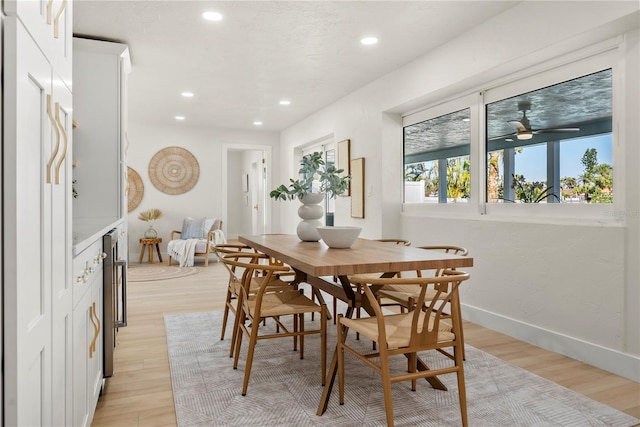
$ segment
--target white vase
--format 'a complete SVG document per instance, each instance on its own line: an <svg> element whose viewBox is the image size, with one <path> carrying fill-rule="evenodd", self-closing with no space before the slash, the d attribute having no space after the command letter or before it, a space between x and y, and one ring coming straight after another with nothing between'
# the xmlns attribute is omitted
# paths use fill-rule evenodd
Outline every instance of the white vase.
<svg viewBox="0 0 640 427"><path fill-rule="evenodd" d="M324 199L324 193L312 193L306 195L299 200L303 203L298 210L298 215L302 220L297 227L297 236L303 241L315 242L320 240L320 236L317 231L317 227L323 225L319 219L324 215L324 208L320 204Z"/></svg>

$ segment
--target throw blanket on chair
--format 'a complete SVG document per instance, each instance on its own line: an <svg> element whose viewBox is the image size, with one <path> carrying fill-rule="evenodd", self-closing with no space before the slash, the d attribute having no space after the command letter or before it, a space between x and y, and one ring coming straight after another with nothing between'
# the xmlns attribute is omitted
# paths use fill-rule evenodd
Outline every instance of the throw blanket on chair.
<svg viewBox="0 0 640 427"><path fill-rule="evenodd" d="M169 242L167 249L168 255L179 261L180 267L190 267L194 265L194 256L196 245L201 239L188 239L184 240L174 240Z"/></svg>

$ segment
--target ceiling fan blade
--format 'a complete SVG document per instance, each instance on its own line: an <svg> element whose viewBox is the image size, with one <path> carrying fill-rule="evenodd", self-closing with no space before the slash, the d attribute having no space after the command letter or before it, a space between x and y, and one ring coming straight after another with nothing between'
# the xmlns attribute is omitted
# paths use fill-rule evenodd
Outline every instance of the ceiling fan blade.
<svg viewBox="0 0 640 427"><path fill-rule="evenodd" d="M544 133L561 133L576 132L580 131L580 128L550 128L548 129L543 129L533 130L531 131L535 134Z"/></svg>
<svg viewBox="0 0 640 427"><path fill-rule="evenodd" d="M516 128L518 132L526 131L527 129L521 121L516 120L512 120L507 122L508 123Z"/></svg>
<svg viewBox="0 0 640 427"><path fill-rule="evenodd" d="M513 136L517 135L517 132L513 132L511 133L510 133L502 135L492 137L488 139L490 141L500 139L507 137Z"/></svg>

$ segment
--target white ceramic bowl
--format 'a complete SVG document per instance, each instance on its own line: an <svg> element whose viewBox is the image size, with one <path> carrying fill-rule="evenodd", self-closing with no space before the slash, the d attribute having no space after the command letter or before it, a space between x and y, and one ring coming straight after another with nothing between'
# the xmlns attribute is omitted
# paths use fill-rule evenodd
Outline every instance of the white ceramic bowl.
<svg viewBox="0 0 640 427"><path fill-rule="evenodd" d="M351 247L359 235L362 229L361 227L351 226L318 226L317 230L322 240L331 248L337 248L339 249Z"/></svg>

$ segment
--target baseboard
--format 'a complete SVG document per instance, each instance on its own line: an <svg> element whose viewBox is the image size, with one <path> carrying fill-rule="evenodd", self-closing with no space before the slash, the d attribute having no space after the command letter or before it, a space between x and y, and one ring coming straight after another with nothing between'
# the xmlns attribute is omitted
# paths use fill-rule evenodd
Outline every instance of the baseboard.
<svg viewBox="0 0 640 427"><path fill-rule="evenodd" d="M528 343L591 365L634 381L640 382L640 357L604 347L551 331L475 307L462 304L464 319L476 324L496 331Z"/></svg>

